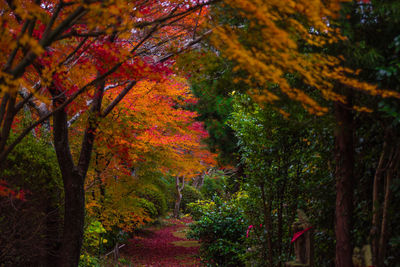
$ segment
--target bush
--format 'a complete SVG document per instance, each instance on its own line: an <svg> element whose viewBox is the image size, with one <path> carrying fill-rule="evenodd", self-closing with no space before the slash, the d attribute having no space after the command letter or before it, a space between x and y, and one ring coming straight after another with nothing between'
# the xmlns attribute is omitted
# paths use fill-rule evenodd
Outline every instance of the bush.
<svg viewBox="0 0 400 267"><path fill-rule="evenodd" d="M109 241L103 236L106 232L105 228L103 226L100 221L95 220L90 223L86 228L84 232L83 245L83 251L87 252L89 253L84 255L99 255L104 252L103 248L103 244L105 244ZM82 259L82 254L81 257Z"/></svg>
<svg viewBox="0 0 400 267"><path fill-rule="evenodd" d="M210 200L198 200L198 201L191 203L188 204L187 207L189 213L192 217L193 220L200 220L203 214L215 208L215 202L214 202Z"/></svg>
<svg viewBox="0 0 400 267"><path fill-rule="evenodd" d="M213 195L223 196L224 188L223 179L218 179L210 178L209 176L205 176L203 185L200 190L203 196L208 199L211 199L215 196Z"/></svg>
<svg viewBox="0 0 400 267"><path fill-rule="evenodd" d="M80 257L80 259L78 267L100 267L100 261L97 257L89 255L90 254L81 254Z"/></svg>
<svg viewBox="0 0 400 267"><path fill-rule="evenodd" d="M214 266L245 266L242 257L246 251L246 247L244 242L244 238L246 234L246 224L243 216L243 212L236 201L222 201L219 197L215 197L213 201L206 202L202 201L188 205L190 208L197 213L193 218L199 218L196 222L191 225L188 237L200 240L201 244L200 251L202 259L207 265Z"/></svg>
<svg viewBox="0 0 400 267"><path fill-rule="evenodd" d="M182 191L182 195L181 206L180 205L181 210L185 213L189 212L188 205L190 203L196 202L197 200L201 200L204 198L203 197L200 191L193 187L189 185L185 185L185 186Z"/></svg>
<svg viewBox="0 0 400 267"><path fill-rule="evenodd" d="M144 198L139 198L138 201L138 206L144 209L148 216L153 219L157 218L158 213L157 209L153 203Z"/></svg>
<svg viewBox="0 0 400 267"><path fill-rule="evenodd" d="M54 150L50 144L40 141L29 135L13 150L0 170L0 180L11 190L18 192L24 192L25 196L18 199L14 199L0 195L0 252L0 266L41 266L49 255L54 255L57 248L57 241L61 234L63 193L61 176Z"/></svg>
<svg viewBox="0 0 400 267"><path fill-rule="evenodd" d="M155 186L153 185L146 185L136 191L138 196L147 200L154 204L155 207L157 211L157 215L160 216L162 215L166 212L167 206L165 195Z"/></svg>

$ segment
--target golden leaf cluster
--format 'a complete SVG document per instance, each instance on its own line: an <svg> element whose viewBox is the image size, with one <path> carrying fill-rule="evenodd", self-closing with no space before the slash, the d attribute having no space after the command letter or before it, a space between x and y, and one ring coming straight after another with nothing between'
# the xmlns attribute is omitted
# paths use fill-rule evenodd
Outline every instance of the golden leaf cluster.
<svg viewBox="0 0 400 267"><path fill-rule="evenodd" d="M340 55L336 56L327 55L321 52L301 52L300 43L315 47L322 47L327 44L339 41L345 41L345 37L341 35L338 29L330 26L338 15L341 3L348 1L338 0L323 1L319 0L280 1L248 0L231 0L225 2L226 7L234 8L247 22L242 25L213 25L214 29L213 43L228 58L237 62L239 68L246 71L250 77L243 80L251 86L250 93L256 102L264 104L276 102L279 98L277 92L272 90L273 86L279 86L280 91L292 99L300 102L307 111L314 114L321 115L327 112L327 108L322 106L301 88L292 87L285 75L292 74L302 80L306 85L319 91L324 99L331 101L347 102L345 96L338 92L338 86L347 90L358 90L371 95L379 95L383 97L400 97L399 93L379 89L374 85L359 81L357 77L357 71L343 67L344 58Z"/></svg>

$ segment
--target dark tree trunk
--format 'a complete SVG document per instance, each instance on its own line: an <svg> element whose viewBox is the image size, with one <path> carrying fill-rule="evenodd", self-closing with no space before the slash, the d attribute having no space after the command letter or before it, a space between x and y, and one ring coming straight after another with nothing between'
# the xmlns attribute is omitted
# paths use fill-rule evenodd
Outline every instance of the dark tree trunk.
<svg viewBox="0 0 400 267"><path fill-rule="evenodd" d="M278 253L278 255L282 256L282 248L283 230L283 205L284 197L283 199L284 190L281 190L282 195L278 196L278 203L279 201L278 208L278 224L277 243L278 249L277 247ZM281 256L280 259L278 263L278 267L281 267L282 263Z"/></svg>
<svg viewBox="0 0 400 267"><path fill-rule="evenodd" d="M3 101L7 103L7 109L5 110L4 119L4 121L2 117L1 120L3 122L0 135L0 153L1 151L2 153L6 146L6 144L10 134L12 124L14 120L15 114L16 93L12 94L14 95L9 95L9 97L5 97L7 101L9 102ZM3 107L0 108L3 109Z"/></svg>
<svg viewBox="0 0 400 267"><path fill-rule="evenodd" d="M68 136L67 117L65 110L60 110L54 114L54 121L53 125L54 129L54 143L59 164L62 175L64 186L65 203L64 210L64 220L63 233L61 241L61 247L59 253L59 261L57 266L77 266L79 261L80 252L82 241L84 222L84 187L83 189L84 178L78 171L73 162L72 156L70 152Z"/></svg>
<svg viewBox="0 0 400 267"><path fill-rule="evenodd" d="M384 262L386 255L387 246L389 234L389 223L390 217L389 212L390 204L392 196L392 187L391 189L393 178L398 169L400 158L400 148L396 141L398 141L394 139L392 150L392 154L389 163L385 178L385 185L384 200L383 205L381 226L379 238L379 245L377 265L379 267L385 266Z"/></svg>
<svg viewBox="0 0 400 267"><path fill-rule="evenodd" d="M382 180L383 174L387 168L387 163L390 150L389 141L389 137L390 133L386 128L383 146L379 161L375 172L373 185L372 208L372 224L370 232L372 249L372 260L374 265L378 266L379 250L379 233L381 213L380 193L382 185Z"/></svg>
<svg viewBox="0 0 400 267"><path fill-rule="evenodd" d="M63 174L65 197L64 227L62 241L62 245L60 251L60 257L58 266L78 266L80 253L82 244L84 225L85 211L84 186L83 177L75 170L66 175Z"/></svg>
<svg viewBox="0 0 400 267"><path fill-rule="evenodd" d="M273 251L272 238L272 232L271 211L271 202L272 202L271 198L268 199L268 203L267 204L267 199L266 197L264 184L260 184L261 194L262 198L264 222L264 226L266 230L267 234L266 238L267 240L267 248L268 252L267 257L267 261L264 262L267 263L267 266L273 266L273 259L272 255ZM263 253L263 257L265 257L265 253Z"/></svg>
<svg viewBox="0 0 400 267"><path fill-rule="evenodd" d="M93 144L96 134L97 124L97 120L100 115L100 112L104 89L104 80L98 84L98 90L92 104L91 112L82 142L78 165L74 164L69 145L68 130L68 119L66 111L62 109L54 114L53 119L54 145L63 180L65 197L64 208L64 224L63 233L57 266L66 267L73 267L78 266L83 236L85 213L85 198L84 183L90 161L93 148ZM54 103L55 106L62 104L65 99L61 98Z"/></svg>
<svg viewBox="0 0 400 267"><path fill-rule="evenodd" d="M46 244L46 263L42 266L52 266L57 260L57 252L59 248L60 241L61 219L57 201L53 198L49 198L44 205L46 208L46 230L45 234ZM51 194L56 194L55 192L51 192Z"/></svg>
<svg viewBox="0 0 400 267"><path fill-rule="evenodd" d="M352 261L352 255L353 249L351 233L352 227L353 201L354 185L355 181L354 176L354 156L353 133L353 118L351 106L351 101L347 104L336 102L335 105L335 112L336 126L335 137L336 183L336 215L335 221L336 243L336 254L335 267L349 267L353 266Z"/></svg>

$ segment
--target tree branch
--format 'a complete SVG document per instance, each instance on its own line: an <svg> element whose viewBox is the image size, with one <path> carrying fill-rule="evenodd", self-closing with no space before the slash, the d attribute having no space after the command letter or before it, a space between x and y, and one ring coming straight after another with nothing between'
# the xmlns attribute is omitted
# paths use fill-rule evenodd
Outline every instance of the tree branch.
<svg viewBox="0 0 400 267"><path fill-rule="evenodd" d="M135 81L131 81L121 92L109 105L104 111L101 116L103 118L107 116L113 109L125 96L133 87L137 82Z"/></svg>

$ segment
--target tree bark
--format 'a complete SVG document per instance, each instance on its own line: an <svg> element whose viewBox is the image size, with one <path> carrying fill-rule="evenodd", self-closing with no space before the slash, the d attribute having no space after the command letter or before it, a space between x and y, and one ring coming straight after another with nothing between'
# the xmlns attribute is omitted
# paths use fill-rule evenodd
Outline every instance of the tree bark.
<svg viewBox="0 0 400 267"><path fill-rule="evenodd" d="M380 192L382 181L382 177L384 172L387 167L387 160L390 149L388 145L389 141L389 133L387 128L385 134L383 146L379 161L375 172L373 185L372 208L372 223L370 233L371 238L372 254L372 260L374 265L378 265L379 245L379 232L378 230L380 227L381 205L380 200Z"/></svg>
<svg viewBox="0 0 400 267"><path fill-rule="evenodd" d="M387 243L389 231L388 232L389 210L392 192L391 188L393 177L398 168L399 164L400 156L400 148L398 144L394 144L392 151L392 156L390 160L389 166L385 178L385 193L382 214L381 228L379 238L379 243L378 248L379 246L377 266L381 267L385 266L384 263L387 247Z"/></svg>
<svg viewBox="0 0 400 267"><path fill-rule="evenodd" d="M7 104L7 108L5 111L4 119L3 124L1 129L0 142L0 150L1 152L5 149L8 138L10 134L12 124L14 120L15 114L16 93L11 93L13 94L9 95Z"/></svg>
<svg viewBox="0 0 400 267"><path fill-rule="evenodd" d="M337 125L336 126L335 137L336 183L336 210L335 223L336 245L336 252L335 267L349 267L353 266L352 261L352 255L353 249L351 233L352 227L353 201L354 185L355 181L354 176L354 156L353 133L353 117L351 109L351 100L350 103L345 104L337 102L335 104L335 117Z"/></svg>
<svg viewBox="0 0 400 267"><path fill-rule="evenodd" d="M61 241L61 246L57 266L66 266L70 267L78 265L82 241L84 222L84 178L78 171L73 161L69 146L67 122L67 115L64 109L54 113L54 121L53 125L54 129L54 143L58 161L63 179L65 200L63 233Z"/></svg>
<svg viewBox="0 0 400 267"><path fill-rule="evenodd" d="M180 205L182 198L182 191L184 187L185 184L184 177L182 177L182 184L180 187L179 182L179 178L177 175L176 180L176 188L177 198L175 202L174 214L174 218L180 219Z"/></svg>
<svg viewBox="0 0 400 267"><path fill-rule="evenodd" d="M97 126L97 119L100 115L100 110L103 96L104 86L104 80L99 82L98 86L97 93L93 102L88 122L83 139L79 158L77 166L74 164L69 145L68 130L68 118L65 109L58 110L53 116L54 140L55 149L63 180L65 197L64 210L64 222L63 233L57 266L64 267L72 267L78 266L83 237L85 213L85 198L84 183L91 157ZM62 104L65 99L65 97L54 103L55 106Z"/></svg>
<svg viewBox="0 0 400 267"><path fill-rule="evenodd" d="M268 204L267 201L265 191L264 184L261 184L260 186L262 199L264 220L264 226L266 230L267 234L267 243L268 255L267 253L268 266L273 266L273 259L272 255L273 251L272 238L272 233L271 212L271 203L272 201L270 197L268 200ZM262 254L265 255L265 253Z"/></svg>

